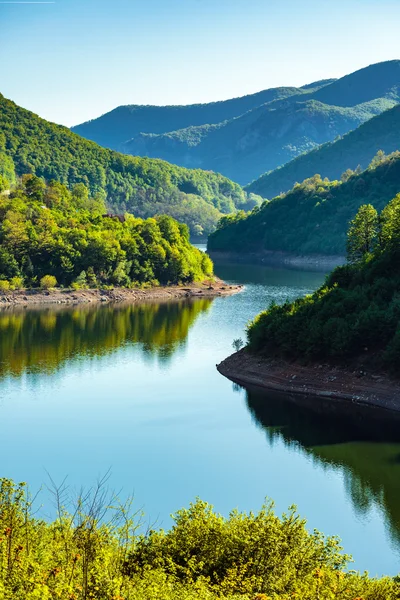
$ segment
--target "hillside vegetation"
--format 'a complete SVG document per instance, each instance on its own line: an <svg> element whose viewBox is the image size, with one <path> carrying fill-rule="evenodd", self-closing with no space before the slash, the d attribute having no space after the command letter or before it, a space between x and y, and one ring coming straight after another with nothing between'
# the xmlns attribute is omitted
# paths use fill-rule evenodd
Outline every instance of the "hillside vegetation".
<svg viewBox="0 0 400 600"><path fill-rule="evenodd" d="M0 152L14 160L16 175L32 173L49 181L53 179L71 187L79 182L85 184L92 194L102 193L108 206L116 212L123 213L127 211L144 218L162 213L166 213L188 224L192 232L198 235L212 230L221 214L233 211L238 207L253 206L258 202L254 199L249 198L239 185L218 174L196 170L189 170L171 165L163 161L127 156L101 147L80 137L64 127L49 123L0 95ZM0 170L4 161L0 158Z"/></svg>
<svg viewBox="0 0 400 600"><path fill-rule="evenodd" d="M69 502L69 490L64 486L52 486L57 508L54 521L48 522L36 516L25 483L16 484L6 479L0 480L0 523L2 534L0 545L0 596L6 600L151 600L240 600L291 600L296 597L305 600L355 600L397 600L400 588L396 579L386 578L376 580L345 570L349 557L342 554L337 538L328 538L316 531L309 533L304 522L292 508L281 519L275 515L272 504L268 503L257 513L246 514L233 511L227 519L214 512L213 507L199 500L175 514L173 525L169 531L148 531L145 535L140 527L140 513L133 514L130 501L123 504L112 494L108 493L104 477L93 489L82 491L76 503Z"/></svg>
<svg viewBox="0 0 400 600"><path fill-rule="evenodd" d="M261 175L285 164L301 154L347 133L373 117L395 106L400 100L400 61L395 60L372 65L337 80L328 80L299 88L280 88L226 102L186 107L120 107L110 113L73 129L81 134L102 144L130 154L164 159L185 167L211 169L221 173L242 184L247 184Z"/></svg>
<svg viewBox="0 0 400 600"><path fill-rule="evenodd" d="M272 198L291 189L295 184L318 173L324 178L337 179L347 168L356 169L358 165L365 170L379 149L388 154L400 149L400 104L373 118L334 142L324 144L316 149L301 155L279 168L262 176L246 187L246 191L261 195L265 198Z"/></svg>
<svg viewBox="0 0 400 600"><path fill-rule="evenodd" d="M260 354L293 358L301 360L335 360L347 364L359 360L373 369L388 369L399 377L400 346L400 193L379 213L370 205L363 205L351 223L347 242L349 263L333 271L323 286L312 295L281 306L272 306L265 312L258 316L248 329L249 350Z"/></svg>
<svg viewBox="0 0 400 600"><path fill-rule="evenodd" d="M306 254L344 255L346 248L346 233L349 222L362 204L369 203L380 211L400 190L400 151L387 156L379 152L365 172L354 172L350 170L344 173L341 180L330 181L317 175L297 185L288 193L269 202L264 202L260 209L254 209L248 216L243 212L221 218L216 232L209 237L208 244L209 251L236 252L243 254L262 254L268 251Z"/></svg>
<svg viewBox="0 0 400 600"><path fill-rule="evenodd" d="M165 215L145 220L127 214L122 218L108 217L101 193L90 198L88 190L82 183L75 184L70 192L64 185L53 180L47 186L42 179L32 175L26 175L10 195L0 194L0 291L31 286L54 287L58 283L65 286L92 287L107 285L132 286L147 284L155 285L206 279L212 275L212 264L209 258L190 244L188 227Z"/></svg>

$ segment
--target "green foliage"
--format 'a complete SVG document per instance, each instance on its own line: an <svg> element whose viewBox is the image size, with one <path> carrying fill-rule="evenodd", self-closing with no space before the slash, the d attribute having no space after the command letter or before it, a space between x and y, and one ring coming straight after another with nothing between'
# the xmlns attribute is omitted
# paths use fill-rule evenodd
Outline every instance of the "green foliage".
<svg viewBox="0 0 400 600"><path fill-rule="evenodd" d="M400 199L397 195L387 206L378 218L375 210L369 205L361 207L349 230L349 253L350 263L333 271L324 285L312 295L281 306L274 306L259 315L248 328L249 350L262 354L289 358L318 360L335 359L346 363L359 361L373 368L389 368L397 377L400 357Z"/></svg>
<svg viewBox="0 0 400 600"><path fill-rule="evenodd" d="M44 275L40 280L40 287L43 289L48 290L56 287L57 285L57 278L51 275Z"/></svg>
<svg viewBox="0 0 400 600"><path fill-rule="evenodd" d="M128 286L142 284L163 284L196 281L200 281L212 276L213 266L209 258L190 244L188 227L165 215L145 220L128 215L114 215L106 212L103 199L97 193L93 198L83 184L78 184L70 191L62 184L52 181L47 185L42 179L32 175L25 175L16 189L9 195L0 196L0 278L11 281L23 277L28 285L38 285L46 289L54 287L58 282L62 285L72 285L77 289L88 286L107 285Z"/></svg>
<svg viewBox="0 0 400 600"><path fill-rule="evenodd" d="M377 238L379 221L377 211L371 204L361 206L355 218L350 223L347 240L347 252L349 262L356 262L361 259L367 254L372 252Z"/></svg>
<svg viewBox="0 0 400 600"><path fill-rule="evenodd" d="M52 485L56 506L56 516L53 522L47 522L35 517L30 495L24 483L16 484L6 478L0 481L0 595L5 600L54 600L59 597L68 600L198 600L266 600L291 600L296 597L306 600L322 599L327 600L397 600L400 585L391 578L374 579L345 570L348 557L342 554L337 538L328 538L317 532L308 533L305 521L298 516L294 508L280 518L275 515L272 504L265 505L258 514L232 512L227 519L215 513L210 505L198 500L187 509L179 510L174 517L175 524L168 532L151 530L146 534L141 534L141 515L132 511L132 501L122 503L105 488L106 477L93 488L82 492L75 505L65 506L68 492L65 486Z"/></svg>
<svg viewBox="0 0 400 600"><path fill-rule="evenodd" d="M266 251L282 251L299 254L345 254L346 246L346 231L351 220L362 204L371 204L376 210L382 210L386 205L399 191L400 173L400 151L388 156L382 156L363 172L344 177L342 181L330 181L317 175L305 180L302 184L296 184L292 191L269 202L265 202L258 211L254 211L243 219L241 213L220 220L217 231L209 237L208 247L212 251L233 251L244 253L261 254Z"/></svg>
<svg viewBox="0 0 400 600"><path fill-rule="evenodd" d="M362 169L366 169L378 152L382 149L387 155L399 150L400 114L400 104L369 120L337 140L322 145L317 148L295 158L281 167L267 173L256 180L245 188L249 192L253 192L267 198L273 198L280 194L289 190L298 182L310 177L315 173L320 173L323 178L338 179L342 173L346 172L350 167L355 170L359 164Z"/></svg>
<svg viewBox="0 0 400 600"><path fill-rule="evenodd" d="M0 94L0 128L3 144L0 148L0 173L12 184L14 175L10 171L13 160L16 173L20 176L27 173L33 174L48 181L57 180L71 189L76 205L86 202L85 194L92 196L93 210L102 206L104 200L114 212L123 213L127 211L144 218L160 214L168 214L187 223L193 232L197 224L207 233L213 230L222 213L229 213L247 203L247 196L240 186L216 173L184 169L159 160L127 156L101 147L80 137L63 127L50 123L19 107ZM39 189L31 192L41 194Z"/></svg>

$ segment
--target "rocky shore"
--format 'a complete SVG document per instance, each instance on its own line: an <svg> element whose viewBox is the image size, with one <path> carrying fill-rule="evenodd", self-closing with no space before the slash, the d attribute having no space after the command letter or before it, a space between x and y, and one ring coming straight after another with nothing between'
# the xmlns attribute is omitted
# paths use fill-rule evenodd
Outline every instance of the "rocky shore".
<svg viewBox="0 0 400 600"><path fill-rule="evenodd" d="M244 386L249 385L284 393L293 396L313 397L316 403L320 401L377 407L390 411L400 412L400 382L390 378L386 374L368 373L362 370L354 370L336 366L322 364L307 366L280 360L267 359L250 354L245 348L221 362L217 367L220 373L231 380Z"/></svg>
<svg viewBox="0 0 400 600"><path fill-rule="evenodd" d="M57 305L71 305L95 303L111 303L130 302L134 303L148 300L159 301L188 298L209 298L232 295L243 290L243 285L229 285L218 279L201 283L195 283L184 286L177 286L155 287L147 289L135 289L115 288L111 290L91 289L74 290L70 289L55 289L46 291L39 289L21 290L10 292L0 292L0 309L12 306Z"/></svg>

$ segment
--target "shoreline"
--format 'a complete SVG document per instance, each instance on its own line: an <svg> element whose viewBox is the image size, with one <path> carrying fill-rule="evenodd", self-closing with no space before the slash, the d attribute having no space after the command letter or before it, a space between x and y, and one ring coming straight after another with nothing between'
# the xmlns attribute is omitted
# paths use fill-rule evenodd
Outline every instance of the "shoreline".
<svg viewBox="0 0 400 600"><path fill-rule="evenodd" d="M266 251L259 253L244 253L211 251L207 251L215 264L226 262L236 262L248 264L263 264L269 266L277 266L295 269L311 270L325 272L333 270L333 269L346 263L346 257L341 255L300 255L283 252L273 251Z"/></svg>
<svg viewBox="0 0 400 600"><path fill-rule="evenodd" d="M217 371L232 381L244 386L254 386L266 390L283 393L293 396L313 398L313 403L317 409L318 401L322 403L354 405L382 409L392 412L400 413L400 381L393 380L383 373L379 374L347 369L334 365L321 364L306 366L281 360L270 359L250 354L245 348L228 357L217 366Z"/></svg>
<svg viewBox="0 0 400 600"><path fill-rule="evenodd" d="M189 298L212 298L232 295L243 291L244 285L230 285L217 278L215 280L189 284L185 286L164 286L140 289L115 288L111 290L93 289L83 289L79 290L67 289L55 289L47 291L39 289L28 289L9 292L0 292L0 310L12 307L46 306L53 305L76 305L102 303L135 303L149 300L156 301L164 301Z"/></svg>

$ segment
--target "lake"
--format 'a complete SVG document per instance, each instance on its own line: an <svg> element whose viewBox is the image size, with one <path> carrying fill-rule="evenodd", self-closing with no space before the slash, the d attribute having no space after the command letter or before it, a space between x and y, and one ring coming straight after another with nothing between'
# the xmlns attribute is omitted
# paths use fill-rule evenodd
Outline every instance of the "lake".
<svg viewBox="0 0 400 600"><path fill-rule="evenodd" d="M80 307L0 311L0 435L1 476L28 481L32 491L49 482L48 473L58 483L67 476L70 487L88 486L110 469L110 485L123 496L134 493L136 508L142 507L149 521L165 528L171 524L170 514L199 497L213 504L224 515L232 509L259 510L265 497L274 499L278 513L295 503L301 515L307 518L309 527L340 536L346 551L354 556L356 569L368 570L374 575L395 574L399 571L400 537L400 437L395 428L372 422L362 415L341 416L312 412L281 397L253 390L246 391L219 375L214 366L233 351L232 340L245 337L245 324L272 301L281 302L310 293L324 281L324 274L255 266L217 265L217 274L230 283L245 283L245 292L231 297L157 304ZM39 498L48 514L49 491L44 487Z"/></svg>

